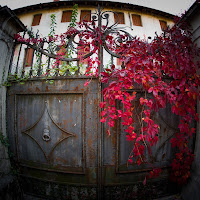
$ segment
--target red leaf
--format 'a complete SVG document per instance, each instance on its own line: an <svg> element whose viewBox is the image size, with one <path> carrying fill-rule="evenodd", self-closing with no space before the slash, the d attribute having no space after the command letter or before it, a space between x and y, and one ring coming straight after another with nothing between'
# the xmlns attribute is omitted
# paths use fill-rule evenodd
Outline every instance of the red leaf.
<svg viewBox="0 0 200 200"><path fill-rule="evenodd" d="M148 93L151 93L153 91L153 87L151 87L150 89L149 87Z"/></svg>
<svg viewBox="0 0 200 200"><path fill-rule="evenodd" d="M156 98L158 95L158 90L156 89L153 90L153 94Z"/></svg>
<svg viewBox="0 0 200 200"><path fill-rule="evenodd" d="M101 107L99 108L104 108L106 103L105 102L101 102L99 106Z"/></svg>
<svg viewBox="0 0 200 200"><path fill-rule="evenodd" d="M127 161L131 164L134 162L132 161L134 160L130 159Z"/></svg>
<svg viewBox="0 0 200 200"><path fill-rule="evenodd" d="M84 85L84 87L87 86L88 86L88 85L91 81L92 80L87 80Z"/></svg>
<svg viewBox="0 0 200 200"><path fill-rule="evenodd" d="M115 65L113 64L111 68L113 71L115 69Z"/></svg>
<svg viewBox="0 0 200 200"><path fill-rule="evenodd" d="M111 69L106 68L105 70L108 72L111 72Z"/></svg>
<svg viewBox="0 0 200 200"><path fill-rule="evenodd" d="M145 176L144 182L143 180L143 185L146 185L147 180Z"/></svg>
<svg viewBox="0 0 200 200"><path fill-rule="evenodd" d="M100 120L100 122L105 123L107 121L107 117L103 118Z"/></svg>
<svg viewBox="0 0 200 200"><path fill-rule="evenodd" d="M101 112L101 116L105 116L107 113L106 109L105 111L103 111Z"/></svg>

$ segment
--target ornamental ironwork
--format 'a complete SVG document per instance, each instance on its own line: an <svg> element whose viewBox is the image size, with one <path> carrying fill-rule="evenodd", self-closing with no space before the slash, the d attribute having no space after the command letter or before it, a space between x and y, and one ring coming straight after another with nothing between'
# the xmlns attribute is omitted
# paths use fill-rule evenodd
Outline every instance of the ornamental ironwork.
<svg viewBox="0 0 200 200"><path fill-rule="evenodd" d="M22 36L17 35L16 43L16 47L14 59L10 65L9 71L11 76L17 76L22 78L24 77L29 78L45 76L50 76L83 75L89 66L89 62L96 56L99 60L97 68L99 72L104 70L104 66L103 59L105 50L110 57L110 61L108 65L112 66L114 59L122 57L123 52L120 52L120 45L127 43L135 38L126 31L127 27L119 27L120 19L117 12L111 11L105 11L98 6L95 12L91 14L92 18L90 22L86 22L87 15L83 17L82 22L77 23L77 28L71 27L64 33L59 36L39 38L39 30L34 36L32 30L26 30ZM115 23L112 19L115 14ZM84 70L80 69L84 64ZM124 67L124 63L122 63L122 67Z"/></svg>

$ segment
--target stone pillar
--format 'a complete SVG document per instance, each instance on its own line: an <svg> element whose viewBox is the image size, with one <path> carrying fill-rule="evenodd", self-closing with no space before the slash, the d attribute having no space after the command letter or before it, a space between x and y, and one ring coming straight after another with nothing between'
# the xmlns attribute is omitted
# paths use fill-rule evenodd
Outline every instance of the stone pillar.
<svg viewBox="0 0 200 200"><path fill-rule="evenodd" d="M192 36L193 42L198 46L196 47L200 48L200 3L196 2L196 6L193 10L191 14L188 18L187 20L190 25L191 25L192 31ZM197 128L196 135L195 148L194 152L195 154L194 167L194 171L196 175L200 176L200 119L198 123L197 121ZM197 111L200 118L200 103L198 100L197 105ZM200 58L196 58L199 59L200 62ZM199 74L200 76L200 72L199 70Z"/></svg>
<svg viewBox="0 0 200 200"><path fill-rule="evenodd" d="M11 56L13 51L14 41L14 34L21 31L25 30L25 27L15 14L7 6L1 7L0 5L0 134L1 134L0 138L2 138L2 133L4 138L8 137L7 136L6 129L6 88L3 84L7 78L10 62ZM5 175L9 173L10 169L10 163L7 151L7 148L2 143L2 141L0 141L0 180L2 180L4 176ZM1 188L1 182L0 184L0 190Z"/></svg>
<svg viewBox="0 0 200 200"><path fill-rule="evenodd" d="M192 174L191 179L186 187L183 188L182 196L184 200L199 200L200 198L200 120L197 124L196 136L195 147L194 151L195 157L192 169ZM192 29L192 38L195 44L200 48L200 2L196 1L186 13L183 18L185 20L189 23ZM197 105L197 111L200 117L200 103L198 100ZM200 70L199 73L200 75Z"/></svg>

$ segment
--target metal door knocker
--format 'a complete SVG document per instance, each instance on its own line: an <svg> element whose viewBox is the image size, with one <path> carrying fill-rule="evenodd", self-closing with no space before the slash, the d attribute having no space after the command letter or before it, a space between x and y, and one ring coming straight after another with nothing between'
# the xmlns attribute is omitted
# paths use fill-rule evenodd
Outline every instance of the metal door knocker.
<svg viewBox="0 0 200 200"><path fill-rule="evenodd" d="M43 132L43 137L42 137L44 141L48 141L52 138L50 138L50 134L48 129L44 129Z"/></svg>

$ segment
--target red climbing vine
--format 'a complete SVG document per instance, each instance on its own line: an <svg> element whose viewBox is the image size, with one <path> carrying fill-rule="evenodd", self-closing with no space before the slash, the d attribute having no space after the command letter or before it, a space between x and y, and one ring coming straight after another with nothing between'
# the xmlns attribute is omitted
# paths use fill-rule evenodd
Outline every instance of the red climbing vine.
<svg viewBox="0 0 200 200"><path fill-rule="evenodd" d="M139 165L146 162L145 149L151 154L151 147L157 143L159 134L159 125L154 122L151 113L165 107L169 103L171 106L171 111L181 117L178 126L179 130L171 140L172 147L178 149L171 165L171 179L181 184L185 184L190 174L190 170L194 155L188 144L190 139L195 132L195 128L191 124L194 119L198 122L198 115L196 112L196 104L199 97L199 91L200 79L197 71L199 67L199 63L195 62L195 58L198 54L198 49L192 44L191 33L187 30L182 28L181 24L176 24L170 29L168 28L161 36L157 36L149 43L140 40L136 38L132 41L122 45L118 54L123 52L122 59L125 64L125 69L117 69L113 64L112 68L101 73L102 81L106 86L103 92L104 101L100 105L103 110L101 114L103 123L108 122L109 129L114 127L116 120L121 120L122 125L126 127L125 131L127 135L127 140L133 143L133 148L132 153L129 158L129 163L135 162ZM135 107L133 103L137 98L139 92L143 94L139 99L139 103L141 108L139 113L134 114ZM153 169L147 177L148 178L156 177L161 171L161 169ZM140 124L140 130L135 128L136 124ZM122 105L117 108L117 102Z"/></svg>

